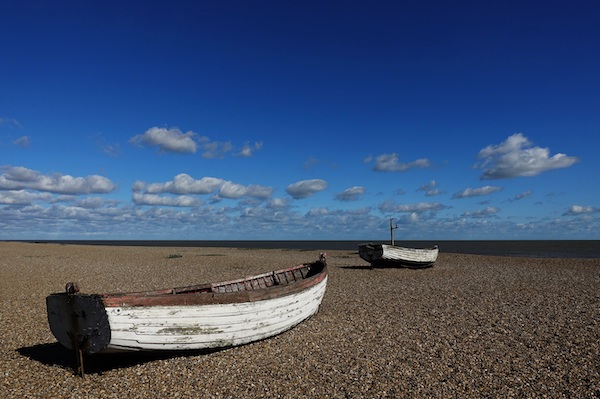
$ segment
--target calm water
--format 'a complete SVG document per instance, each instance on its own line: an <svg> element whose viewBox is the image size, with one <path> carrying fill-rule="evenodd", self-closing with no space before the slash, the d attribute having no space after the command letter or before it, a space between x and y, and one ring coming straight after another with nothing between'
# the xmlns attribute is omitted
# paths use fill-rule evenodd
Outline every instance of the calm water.
<svg viewBox="0 0 600 399"><path fill-rule="evenodd" d="M396 245L419 248L438 244L441 252L488 255L546 258L600 258L600 240L572 240L526 241L520 240L518 241L395 241ZM104 240L100 241L72 240L42 240L37 242L100 245L116 245L186 247L226 247L269 249L322 250L357 250L357 245L366 241L222 241L158 241L132 240L118 241Z"/></svg>

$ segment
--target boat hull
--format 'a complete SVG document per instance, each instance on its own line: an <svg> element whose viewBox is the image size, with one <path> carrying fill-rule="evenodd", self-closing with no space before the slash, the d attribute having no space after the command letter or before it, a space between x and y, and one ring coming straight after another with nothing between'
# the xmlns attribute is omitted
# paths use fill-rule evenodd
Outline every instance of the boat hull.
<svg viewBox="0 0 600 399"><path fill-rule="evenodd" d="M50 295L46 298L49 325L56 338L63 346L89 354L104 352L143 351L178 351L218 349L255 342L282 333L314 315L318 310L326 290L327 278L326 266L322 263L321 270L313 275L307 275L306 268L301 272L297 269L270 273L230 282L143 293L94 295L60 293Z"/></svg>
<svg viewBox="0 0 600 399"><path fill-rule="evenodd" d="M366 243L364 244L359 244L359 256L364 260L368 262L373 266L378 267L395 267L422 268L431 267L437 259L439 249L437 245L431 248L410 248L381 244Z"/></svg>

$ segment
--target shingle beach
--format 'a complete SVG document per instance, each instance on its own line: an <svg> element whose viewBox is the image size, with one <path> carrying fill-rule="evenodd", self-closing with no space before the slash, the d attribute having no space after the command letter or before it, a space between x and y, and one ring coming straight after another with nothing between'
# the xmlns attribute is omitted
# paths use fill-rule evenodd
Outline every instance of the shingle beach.
<svg viewBox="0 0 600 399"><path fill-rule="evenodd" d="M600 259L543 259L466 255L441 252L434 267L418 270L397 268L371 269L355 252L319 248L312 251L235 248L103 246L0 242L0 398L443 398L600 398ZM57 343L47 324L45 301L47 294L63 291L66 282L76 281L84 293L139 291L236 278L316 260L320 252L327 252L329 269L328 288L318 313L288 332L266 340L213 353L176 356L97 355L86 358L86 374L83 379L73 372L74 355Z"/></svg>

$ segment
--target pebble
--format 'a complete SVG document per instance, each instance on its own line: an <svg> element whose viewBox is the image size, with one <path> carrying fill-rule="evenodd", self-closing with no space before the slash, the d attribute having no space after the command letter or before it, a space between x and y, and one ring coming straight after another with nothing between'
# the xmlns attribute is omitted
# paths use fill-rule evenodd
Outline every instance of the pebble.
<svg viewBox="0 0 600 399"><path fill-rule="evenodd" d="M314 251L217 248L118 247L1 242L0 251L0 398L191 398L535 398L600 398L600 259L537 259L441 253L434 267L418 270L397 268L370 269L355 251L338 251L320 247ZM327 290L319 312L291 330L270 339L213 353L182 356L97 355L86 358L86 376L82 378L73 373L73 354L57 344L47 325L45 299L48 294L62 291L67 281L77 281L83 293L137 291L228 279L316 260L320 251L328 252L329 278Z"/></svg>

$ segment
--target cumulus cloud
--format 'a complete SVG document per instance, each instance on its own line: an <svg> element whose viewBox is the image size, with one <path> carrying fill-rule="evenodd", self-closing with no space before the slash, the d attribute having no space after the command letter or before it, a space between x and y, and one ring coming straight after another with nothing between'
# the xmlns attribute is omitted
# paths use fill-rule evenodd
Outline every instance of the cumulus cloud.
<svg viewBox="0 0 600 399"><path fill-rule="evenodd" d="M307 180L301 181L288 185L286 189L286 192L295 199L301 199L309 197L316 193L321 191L327 188L328 184L326 181L319 179L313 179L311 180Z"/></svg>
<svg viewBox="0 0 600 399"><path fill-rule="evenodd" d="M455 193L452 198L465 198L469 197L478 196L488 195L498 191L502 190L502 187L494 186L485 186L478 188L468 188L460 192Z"/></svg>
<svg viewBox="0 0 600 399"><path fill-rule="evenodd" d="M225 154L233 150L233 145L229 142L225 142L211 141L208 137L204 136L199 139L200 146L202 147L202 157L207 159L218 158L224 158Z"/></svg>
<svg viewBox="0 0 600 399"><path fill-rule="evenodd" d="M385 213L394 212L401 212L416 213L432 211L437 211L442 210L446 208L443 204L435 202L424 202L412 204L396 204L391 201L387 201L378 206L380 211Z"/></svg>
<svg viewBox="0 0 600 399"><path fill-rule="evenodd" d="M464 217L479 218L484 218L496 215L498 213L499 209L494 207L487 207L484 209L472 212L465 212L461 215Z"/></svg>
<svg viewBox="0 0 600 399"><path fill-rule="evenodd" d="M178 128L165 129L167 128L152 127L142 134L134 136L130 139L130 143L140 146L157 146L160 152L191 153L195 153L197 149L197 144L194 138L196 134L190 131L183 133Z"/></svg>
<svg viewBox="0 0 600 399"><path fill-rule="evenodd" d="M419 214L414 212L407 215L404 215L400 220L404 222L404 223L408 223L413 224L420 221Z"/></svg>
<svg viewBox="0 0 600 399"><path fill-rule="evenodd" d="M515 196L514 200L520 200L529 197L533 194L533 191L529 190L524 192L523 192Z"/></svg>
<svg viewBox="0 0 600 399"><path fill-rule="evenodd" d="M128 140L131 144L142 147L158 147L158 152L163 153L167 152L184 154L195 153L199 151L202 157L207 159L222 158L227 154L233 151L234 147L230 141L214 141L206 136L200 136L192 131L188 131L184 133L179 128L170 128L152 127L142 134L137 135ZM252 143L246 142L240 151L234 155L241 157L250 157L263 146L263 142L258 142Z"/></svg>
<svg viewBox="0 0 600 399"><path fill-rule="evenodd" d="M261 143L263 142L256 142L252 145L248 144L250 143L245 143L242 149L237 155L241 157L251 157L254 153L256 151L261 149L263 144Z"/></svg>
<svg viewBox="0 0 600 399"><path fill-rule="evenodd" d="M203 204L199 199L189 196L182 195L180 196L164 196L153 194L145 194L137 192L133 192L133 201L138 205L166 206L185 207L192 207L199 206Z"/></svg>
<svg viewBox="0 0 600 399"><path fill-rule="evenodd" d="M600 208L595 208L591 206L572 205L564 214L563 212L563 216L573 216L593 213L600 212Z"/></svg>
<svg viewBox="0 0 600 399"><path fill-rule="evenodd" d="M335 197L336 200L343 201L355 201L366 192L366 188L361 186L355 186L345 190L341 193L337 194Z"/></svg>
<svg viewBox="0 0 600 399"><path fill-rule="evenodd" d="M23 167L14 167L8 166L2 168L3 173L0 176L0 190L21 190L26 189L53 193L62 194L71 194L75 195L97 193L108 193L113 191L117 188L110 180L102 176L97 175L93 175L82 177L75 177L68 175L55 174L49 175L42 175L40 172Z"/></svg>
<svg viewBox="0 0 600 399"><path fill-rule="evenodd" d="M6 191L0 191L0 204L9 205L28 205L36 201L49 201L52 199L52 195L49 193L38 193L25 190L10 190Z"/></svg>
<svg viewBox="0 0 600 399"><path fill-rule="evenodd" d="M284 198L274 198L270 200L269 200L266 206L269 209L284 209L288 208L288 200Z"/></svg>
<svg viewBox="0 0 600 399"><path fill-rule="evenodd" d="M269 198L273 192L273 188L257 185L253 185L245 186L221 179L212 177L204 177L197 180L186 174L179 174L171 181L160 183L152 183L148 184L141 181L136 181L132 186L132 191L139 194L158 196L160 194L171 194L183 196L188 195L201 195L213 193L218 193L211 200L211 202L219 202L222 198L237 199L245 197L263 200ZM173 197L161 196L157 198L151 196L147 198L142 195L140 195L137 203L149 205L159 204L164 205L172 201L168 199ZM173 206L196 206L196 204L185 200Z"/></svg>
<svg viewBox="0 0 600 399"><path fill-rule="evenodd" d="M106 202L105 199L98 197L88 197L76 202L76 205L83 208L90 209L98 209L104 206Z"/></svg>
<svg viewBox="0 0 600 399"><path fill-rule="evenodd" d="M556 169L569 167L580 160L576 157L570 156L560 153L550 156L549 148L533 147L531 142L520 132L509 137L502 143L498 145L490 145L479 151L478 158L483 160L474 167L483 169L483 174L480 178L489 180L527 176L535 176L543 172Z"/></svg>
<svg viewBox="0 0 600 399"><path fill-rule="evenodd" d="M317 207L319 208L312 208L307 212L305 216L310 217L316 217L328 215L330 212L327 208L321 207Z"/></svg>
<svg viewBox="0 0 600 399"><path fill-rule="evenodd" d="M29 147L31 143L31 138L28 136L22 136L13 141L13 145L14 144L23 148Z"/></svg>
<svg viewBox="0 0 600 399"><path fill-rule="evenodd" d="M244 197L248 197L262 199L266 199L270 197L274 190L270 187L255 185L244 186L242 185L230 182L225 182L221 188L219 192L220 196L225 198L236 199Z"/></svg>
<svg viewBox="0 0 600 399"><path fill-rule="evenodd" d="M424 191L426 196L429 197L439 195L445 193L444 191L440 191L437 187L436 181L435 180L431 180L428 184L420 186L418 190L416 191Z"/></svg>
<svg viewBox="0 0 600 399"><path fill-rule="evenodd" d="M226 182L225 180L212 177L204 177L198 180L195 179L187 174L183 173L175 176L173 180L165 183L152 183L146 186L141 182L136 182L134 185L134 190L139 191L144 190L152 194L164 193L179 194L207 194L220 189Z"/></svg>
<svg viewBox="0 0 600 399"><path fill-rule="evenodd" d="M400 172L408 170L412 168L426 168L432 166L429 160L424 158L420 159L407 163L403 163L399 162L399 156L395 152L390 154L385 154L379 155L375 157L375 164L373 170L377 171L390 172ZM372 159L371 156L364 161L370 163Z"/></svg>

